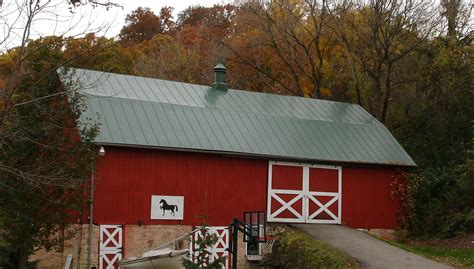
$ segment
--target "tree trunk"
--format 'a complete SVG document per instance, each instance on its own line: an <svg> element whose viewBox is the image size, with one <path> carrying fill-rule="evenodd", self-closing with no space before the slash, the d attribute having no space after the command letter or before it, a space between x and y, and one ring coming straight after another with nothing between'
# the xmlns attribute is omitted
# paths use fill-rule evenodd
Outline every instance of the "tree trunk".
<svg viewBox="0 0 474 269"><path fill-rule="evenodd" d="M440 3L444 9L445 10L441 13L446 19L448 23L448 36L455 37L456 37L457 33L456 32L456 22L458 18L459 14L459 10L461 5L461 1L459 0L444 0Z"/></svg>
<svg viewBox="0 0 474 269"><path fill-rule="evenodd" d="M28 255L27 251L21 248L19 248L18 251L18 268L21 269L26 269L27 262L28 258L29 255Z"/></svg>
<svg viewBox="0 0 474 269"><path fill-rule="evenodd" d="M373 116L380 120L380 116L379 111L381 111L380 106L381 108L381 99L382 99L381 95L382 89L379 75L377 74L376 76L372 76L372 91L369 97L369 104L368 102L369 111Z"/></svg>
<svg viewBox="0 0 474 269"><path fill-rule="evenodd" d="M385 124L388 107L391 95L391 75L392 67L390 62L387 67L387 72L385 82L385 97L384 97L382 109L381 114L381 119L380 117L381 122Z"/></svg>

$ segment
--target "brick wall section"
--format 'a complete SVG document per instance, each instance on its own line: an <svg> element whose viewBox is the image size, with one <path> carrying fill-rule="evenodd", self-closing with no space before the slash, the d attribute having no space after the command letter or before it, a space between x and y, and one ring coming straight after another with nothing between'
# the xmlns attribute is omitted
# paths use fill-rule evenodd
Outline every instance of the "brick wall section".
<svg viewBox="0 0 474 269"><path fill-rule="evenodd" d="M186 225L144 225L140 226L136 225L126 225L124 230L125 234L125 258L132 257L140 257L145 252L153 248L167 243L192 231L192 226Z"/></svg>
<svg viewBox="0 0 474 269"><path fill-rule="evenodd" d="M244 269L249 268L249 263L246 258L245 254L246 250L246 246L244 242L243 241L243 237L242 233L239 233L238 244L238 268L240 269ZM230 261L229 261L230 263L232 262Z"/></svg>

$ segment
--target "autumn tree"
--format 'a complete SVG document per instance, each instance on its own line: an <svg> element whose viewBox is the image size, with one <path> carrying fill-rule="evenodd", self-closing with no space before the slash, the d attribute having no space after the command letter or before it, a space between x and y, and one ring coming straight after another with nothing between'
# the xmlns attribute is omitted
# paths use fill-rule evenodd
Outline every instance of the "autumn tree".
<svg viewBox="0 0 474 269"><path fill-rule="evenodd" d="M472 34L472 26L473 26L471 18L472 8L473 8L472 3L470 6L462 0L441 0L441 14L445 19L447 23L447 36L453 37L461 39L471 34Z"/></svg>
<svg viewBox="0 0 474 269"><path fill-rule="evenodd" d="M2 103L3 113L6 105L10 105L7 115L3 114L1 129L0 180L0 216L2 227L1 239L18 252L18 268L24 268L29 255L39 247L50 249L61 243L60 231L66 229L74 220L71 215L72 211L81 209L85 204L84 185L97 155L93 142L96 132L95 126L77 129L78 119L84 108L82 101L74 92L73 85L63 85L55 71L62 58L61 46L47 38L29 43L25 50L28 56L23 63L20 73L15 73L14 69L2 74L2 82L11 79L8 74L14 74L17 81L13 96L8 99L8 104ZM6 101L5 94L9 93L2 87L2 101ZM7 62L16 60L5 58Z"/></svg>
<svg viewBox="0 0 474 269"><path fill-rule="evenodd" d="M109 72L128 74L133 74L133 61L136 51L134 48L123 48L120 43L112 39L98 36L94 33L87 33L84 37L72 38L65 38L63 44L64 45L63 54L64 59L70 66L80 68L90 69Z"/></svg>
<svg viewBox="0 0 474 269"><path fill-rule="evenodd" d="M404 59L414 52L424 42L434 35L439 25L439 16L436 8L430 1L381 1L377 0L369 1L354 1L348 0L333 6L334 29L347 51L347 55L353 65L357 65L357 72L361 73L367 82L365 89L356 87L357 95L364 97L359 99L361 104L373 115L385 124L387 120L387 113L393 97L394 85L399 86L403 81L397 80L396 72L404 67L398 64ZM353 79L360 79L360 74L359 77ZM361 93L362 89L366 92Z"/></svg>
<svg viewBox="0 0 474 269"><path fill-rule="evenodd" d="M201 58L197 50L189 49L184 46L177 38L167 35L155 35L152 39L140 45L139 51L134 63L135 73L142 76L154 77L162 79L175 80L192 83L205 84L207 76L201 76L202 71L199 67L203 65Z"/></svg>
<svg viewBox="0 0 474 269"><path fill-rule="evenodd" d="M217 61L225 59L226 53L222 46L223 41L228 37L228 33L231 29L233 14L233 6L229 5L216 5L212 7L202 7L198 6L190 7L179 14L175 29L172 33L168 32L155 35L151 40L145 41L136 46L138 54L134 61L136 74L147 76L193 83L208 85L212 82L212 75L211 70Z"/></svg>
<svg viewBox="0 0 474 269"><path fill-rule="evenodd" d="M307 0L295 1L280 0L262 4L252 3L241 6L241 11L245 18L246 22L237 23L237 31L228 46L232 53L229 61L249 68L272 81L271 85L277 89L286 93L319 98L327 98L330 93L328 89L330 82L326 79L326 75L330 70L328 63L332 51L338 47L328 26L329 21L328 5L327 1L317 1ZM250 34L255 38L246 38Z"/></svg>
<svg viewBox="0 0 474 269"><path fill-rule="evenodd" d="M95 125L79 126L78 120L84 108L84 103L77 93L80 89L70 80L61 81L60 77L66 78L68 67L73 60L91 51L87 49L66 59L64 53L66 37L62 36L42 37L32 41L31 34L34 30L34 25L38 18L51 12L51 1L33 1L15 1L15 9L18 13L18 19L9 24L8 20L1 20L6 34L0 44L7 48L0 56L0 229L1 253L11 254L15 258L13 268L25 269L30 254L39 248L51 249L58 246L73 233L62 233L73 223L77 223L73 213L82 210L87 201L85 185L96 158L97 150L93 142L97 129ZM11 39L19 36L18 46L10 47ZM99 3L96 6L110 7L115 4ZM80 8L76 4L72 3L71 9ZM1 263L0 267L8 269L8 265Z"/></svg>
<svg viewBox="0 0 474 269"><path fill-rule="evenodd" d="M125 26L121 30L119 36L121 44L126 47L135 45L147 40L151 39L157 34L162 34L171 32L174 28L174 22L172 16L173 7L163 7L160 11L159 15L156 14L148 8L139 7L130 14L127 15L125 21Z"/></svg>
<svg viewBox="0 0 474 269"><path fill-rule="evenodd" d="M390 117L386 120L392 131L418 164L418 168L411 171L416 174L415 178L421 178L413 209L417 216L410 221L409 231L413 235L453 237L460 236L474 231L474 213L472 206L474 199L468 192L474 188L474 184L469 170L472 162L472 120L474 116L474 92L472 87L474 74L472 37L459 26L449 29L449 20L444 13L440 13L448 23L447 29L441 28L439 35L424 41L411 53L399 62L400 67L394 75L403 83L396 83L398 89L394 91L392 103L390 107ZM461 7L465 3L459 3Z"/></svg>
<svg viewBox="0 0 474 269"><path fill-rule="evenodd" d="M201 27L207 29L208 32L206 37L210 43L220 43L227 37L228 33L232 30L233 22L235 18L235 6L229 4L225 5L215 5L211 7L191 6L179 13L177 21L177 25L178 29L182 29L183 27L194 28L196 29Z"/></svg>

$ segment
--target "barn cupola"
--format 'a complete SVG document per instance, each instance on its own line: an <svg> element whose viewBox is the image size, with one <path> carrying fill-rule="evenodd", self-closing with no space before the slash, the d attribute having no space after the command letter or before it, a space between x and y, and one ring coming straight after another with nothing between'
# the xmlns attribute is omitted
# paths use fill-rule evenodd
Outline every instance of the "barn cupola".
<svg viewBox="0 0 474 269"><path fill-rule="evenodd" d="M226 91L228 90L228 86L225 81L226 68L223 64L219 63L213 68L214 74L214 83L211 85L212 89L217 90Z"/></svg>

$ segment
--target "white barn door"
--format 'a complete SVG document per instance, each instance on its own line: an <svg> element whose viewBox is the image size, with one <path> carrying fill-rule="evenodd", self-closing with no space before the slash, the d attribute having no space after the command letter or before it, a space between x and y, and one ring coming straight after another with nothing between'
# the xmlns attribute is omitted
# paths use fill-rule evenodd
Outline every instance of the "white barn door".
<svg viewBox="0 0 474 269"><path fill-rule="evenodd" d="M339 166L331 166L281 162L269 162L268 183L267 217L268 221L277 222L304 223L328 223L341 224L342 174L342 168Z"/></svg>
<svg viewBox="0 0 474 269"><path fill-rule="evenodd" d="M119 225L99 225L99 269L119 269L118 262L122 259L123 241L123 226Z"/></svg>
<svg viewBox="0 0 474 269"><path fill-rule="evenodd" d="M304 166L295 164L279 162L269 162L269 169L268 189L267 220L270 221L281 222L304 223L305 221L305 214L306 202Z"/></svg>
<svg viewBox="0 0 474 269"><path fill-rule="evenodd" d="M307 181L307 197L306 220L307 223L316 223L339 224L341 223L341 213L342 205L341 201L342 191L342 171L341 167L333 166L310 165L307 169L309 169Z"/></svg>

